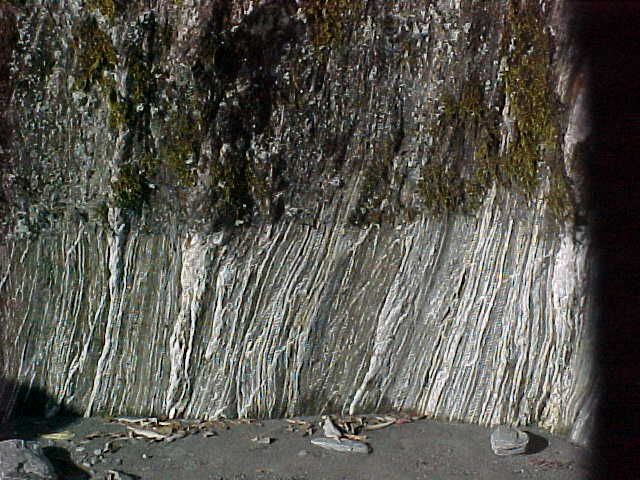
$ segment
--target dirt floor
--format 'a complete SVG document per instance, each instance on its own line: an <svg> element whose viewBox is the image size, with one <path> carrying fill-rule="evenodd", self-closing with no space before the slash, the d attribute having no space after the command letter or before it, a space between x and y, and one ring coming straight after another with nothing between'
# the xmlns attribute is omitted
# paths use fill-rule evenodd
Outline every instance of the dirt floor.
<svg viewBox="0 0 640 480"><path fill-rule="evenodd" d="M162 422L146 419L59 418L52 421L23 421L12 424L13 438L37 439L58 470L62 479L116 479L115 471L128 474L127 478L156 480L261 479L267 480L410 479L556 479L561 480L594 478L590 473L589 451L534 428L524 428L530 437L529 448L526 454L504 457L494 455L490 446L491 430L474 425L446 423L397 415L385 417L365 416L334 419L344 432L351 431L356 439L364 434L372 450L367 454L330 451L312 444L310 439L322 436L321 417L244 422L228 420L207 422Z"/></svg>

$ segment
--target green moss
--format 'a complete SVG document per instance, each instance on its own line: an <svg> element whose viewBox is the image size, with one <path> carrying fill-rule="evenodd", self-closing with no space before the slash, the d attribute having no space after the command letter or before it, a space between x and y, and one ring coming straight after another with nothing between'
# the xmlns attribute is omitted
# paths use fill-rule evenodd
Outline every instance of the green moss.
<svg viewBox="0 0 640 480"><path fill-rule="evenodd" d="M449 93L445 93L441 100L441 106L442 114L441 118L443 126L447 126L451 124L458 119L459 115L461 112L460 105L458 101L455 96Z"/></svg>
<svg viewBox="0 0 640 480"><path fill-rule="evenodd" d="M117 63L117 55L108 37L99 27L95 19L91 18L81 23L74 31L74 45L78 58L78 64L79 70L73 87L78 90L88 90L96 84L101 84L105 82L104 75L104 71L113 71Z"/></svg>
<svg viewBox="0 0 640 480"><path fill-rule="evenodd" d="M511 2L508 11L506 32L503 38L502 52L507 58L507 68L504 74L504 93L510 105L510 113L514 121L511 142L505 154L498 156L500 132L498 114L485 100L483 84L472 79L463 85L460 96L456 96L449 92L442 95L439 118L430 126L429 131L434 141L430 153L431 162L423 171L419 189L425 207L436 214L451 211L472 213L480 206L489 188L495 183L516 190L529 200L538 191L541 165L549 176L551 188L547 200L551 212L559 220L566 219L573 208L571 193L564 171L559 137L561 105L552 87L550 41L544 30L539 12L530 8L520 9L515 2ZM468 161L473 154L473 162Z"/></svg>
<svg viewBox="0 0 640 480"><path fill-rule="evenodd" d="M223 165L216 159L211 166L211 170L212 182L215 187L221 221L226 224L233 225L236 221L245 219L250 212L253 202L251 197L250 178L250 172L246 160L237 156L235 159L227 158L227 164Z"/></svg>
<svg viewBox="0 0 640 480"><path fill-rule="evenodd" d="M545 200L553 216L560 222L566 222L572 217L574 212L573 205L573 196L569 186L569 182L561 172L557 171L552 173L550 180L550 189L548 194L546 195Z"/></svg>
<svg viewBox="0 0 640 480"><path fill-rule="evenodd" d="M477 81L470 80L463 85L461 94L459 99L453 94L448 92L444 94L441 100L441 113L439 125L444 127L461 125L467 127L467 122L472 122L475 124L486 117L488 109L484 103L484 91L482 85Z"/></svg>
<svg viewBox="0 0 640 480"><path fill-rule="evenodd" d="M473 175L465 183L465 211L468 213L474 212L480 205L484 199L486 192L491 188L493 184L500 181L498 170L497 158L498 146L498 135L497 130L482 130L481 137L477 139L474 145L474 166ZM492 127L496 125L489 123Z"/></svg>
<svg viewBox="0 0 640 480"><path fill-rule="evenodd" d="M430 163L422 169L418 190L427 211L437 214L452 212L473 213L480 205L487 191L495 180L495 168L498 146L498 119L486 103L483 85L478 79L472 79L463 84L459 98L449 92L444 93L440 102L439 115L429 128L429 132L433 139L433 146L430 150Z"/></svg>
<svg viewBox="0 0 640 480"><path fill-rule="evenodd" d="M462 204L463 199L463 189L461 180L455 172L446 166L435 164L430 164L422 168L421 178L418 184L418 188L424 203L426 209L432 213L437 214L442 214L459 210Z"/></svg>
<svg viewBox="0 0 640 480"><path fill-rule="evenodd" d="M557 155L558 149L558 121L559 101L551 85L551 56L549 40L539 13L531 7L520 8L517 2L511 1L508 12L508 30L511 44L507 62L507 69L504 76L505 94L509 101L511 114L514 121L514 136L501 163L501 169L512 186L518 187L529 199L538 187L538 164Z"/></svg>
<svg viewBox="0 0 640 480"><path fill-rule="evenodd" d="M183 185L191 187L195 184L196 175L195 168L191 167L189 162L193 161L194 153L193 147L188 140L183 140L173 145L165 151L165 158L166 163L172 170Z"/></svg>
<svg viewBox="0 0 640 480"><path fill-rule="evenodd" d="M472 81L465 84L459 104L459 114L465 121L470 120L477 122L488 115L488 109L485 104L484 93L483 86L477 81Z"/></svg>
<svg viewBox="0 0 640 480"><path fill-rule="evenodd" d="M129 56L130 62L128 67L127 88L130 99L137 104L142 104L149 100L154 90L154 79L151 73L151 67L150 62L146 61L141 52L137 51Z"/></svg>
<svg viewBox="0 0 640 480"><path fill-rule="evenodd" d="M131 131L139 133L145 128L148 116L147 107L155 100L156 82L151 73L151 62L147 60L138 46L131 46L126 49L127 73L124 96L117 92L115 82L110 78L101 78L100 83L102 93L107 100L109 107L109 125L112 129L116 130L125 126Z"/></svg>
<svg viewBox="0 0 640 480"><path fill-rule="evenodd" d="M384 208L383 202L389 201L391 177L393 169L393 161L394 160L397 134L392 140L375 145L372 149L375 153L375 157L370 160L363 173L363 178L358 202L356 208L349 217L349 221L352 225L361 226L373 224L380 224L384 222L394 220L389 216L389 211Z"/></svg>
<svg viewBox="0 0 640 480"><path fill-rule="evenodd" d="M147 106L154 102L156 90L156 82L151 73L151 63L143 54L139 47L135 45L126 48L127 74L124 96L117 92L115 82L109 78L104 78L100 83L103 94L106 98L109 106L109 125L112 129L116 130L125 126L134 132L140 133L145 127L148 117Z"/></svg>
<svg viewBox="0 0 640 480"><path fill-rule="evenodd" d="M440 102L438 119L430 125L429 132L433 139L433 146L429 152L430 162L422 169L417 188L425 210L437 215L462 212L471 213L478 208L495 179L498 144L498 118L485 103L483 83L474 78L463 84L459 98L451 92L444 93ZM393 173L393 159L398 146L395 141L374 149L379 155L369 166L365 173L358 206L350 219L355 225L375 223L393 219L389 217L390 210L382 211L381 206L384 201L390 199L392 193L389 189ZM414 218L416 212L412 210L407 214L408 218ZM469 162L469 155L474 160Z"/></svg>
<svg viewBox="0 0 640 480"><path fill-rule="evenodd" d="M149 183L147 179L147 173L142 165L129 164L121 166L117 180L112 182L111 185L114 196L114 203L117 207L128 210L139 212L148 198L150 192Z"/></svg>
<svg viewBox="0 0 640 480"><path fill-rule="evenodd" d="M575 219L578 214L577 210L576 201L568 179L565 175L561 165L555 165L550 178L550 188L545 200L555 218L561 222L565 222L571 219ZM574 148L571 163L573 167L579 170L583 168L587 163L592 152L590 150L590 138L577 143Z"/></svg>
<svg viewBox="0 0 640 480"><path fill-rule="evenodd" d="M573 215L575 207L568 180L565 174L562 156L559 121L561 113L561 103L552 86L551 47L549 37L545 31L540 12L530 6L523 8L515 1L511 0L508 15L511 49L505 74L505 93L510 103L511 114L514 120L514 137L500 166L511 185L517 185L529 199L537 189L539 184L539 167L544 166L549 176L550 189L545 199L553 216L560 222L565 221ZM503 44L503 51L507 50L507 46Z"/></svg>
<svg viewBox="0 0 640 480"><path fill-rule="evenodd" d="M269 187L265 178L257 173L255 169L251 166L247 166L247 182L252 192L254 197L258 199L264 199L269 197L270 195Z"/></svg>
<svg viewBox="0 0 640 480"><path fill-rule="evenodd" d="M196 180L195 159L199 148L200 130L200 126L198 121L185 112L181 112L171 114L166 125L167 141L161 150L161 162L168 166L183 186L190 187L194 185Z"/></svg>
<svg viewBox="0 0 640 480"><path fill-rule="evenodd" d="M363 10L363 6L361 1L346 0L310 0L304 4L303 9L307 17L312 30L312 40L315 46L327 46L332 47L344 43L352 30L353 23L361 14Z"/></svg>
<svg viewBox="0 0 640 480"><path fill-rule="evenodd" d="M101 12L103 16L109 20L109 22L113 23L118 9L118 5L116 4L114 0L87 0L87 6L93 9L97 9Z"/></svg>
<svg viewBox="0 0 640 480"><path fill-rule="evenodd" d="M118 130L127 123L128 111L126 102L120 99L115 88L114 84L111 82L104 85L103 92L108 99L109 109L109 119L108 119L110 128L114 130Z"/></svg>

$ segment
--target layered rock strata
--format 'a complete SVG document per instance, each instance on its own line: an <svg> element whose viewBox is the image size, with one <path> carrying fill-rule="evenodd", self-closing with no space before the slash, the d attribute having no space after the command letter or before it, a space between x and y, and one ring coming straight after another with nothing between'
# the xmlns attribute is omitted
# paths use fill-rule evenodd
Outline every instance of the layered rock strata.
<svg viewBox="0 0 640 480"><path fill-rule="evenodd" d="M6 238L0 247L1 376L24 389L5 387L6 415L29 396L29 388L45 389L51 405L64 405L88 415L107 413L200 417L231 416L271 417L315 413L405 409L441 418L494 425L535 423L583 443L588 440L597 398L592 360L589 242L583 208L582 160L588 148L587 91L570 33L571 12L566 1L348 1L155 0L123 3L115 0L0 2L3 23L12 18L19 34L11 59L10 114L3 125L10 134L3 176Z"/></svg>

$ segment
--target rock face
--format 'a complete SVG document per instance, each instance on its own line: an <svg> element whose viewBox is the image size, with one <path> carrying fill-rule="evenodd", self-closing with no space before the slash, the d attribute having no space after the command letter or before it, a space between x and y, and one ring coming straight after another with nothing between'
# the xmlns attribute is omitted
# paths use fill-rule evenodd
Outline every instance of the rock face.
<svg viewBox="0 0 640 480"><path fill-rule="evenodd" d="M52 401L84 412L181 416L278 416L311 413L408 409L440 418L488 424L537 424L586 443L593 423L596 389L591 357L589 247L583 210L581 160L589 147L585 87L570 33L571 12L566 1L296 1L198 0L11 2L0 1L2 27L18 32L10 49L12 83L3 86L3 102L10 106L0 124L8 139L2 146L4 239L0 247L0 375L25 387L4 389L5 415L29 398L29 388L44 388Z"/></svg>
<svg viewBox="0 0 640 480"><path fill-rule="evenodd" d="M0 479L5 480L27 480L31 479L46 480L54 480L58 478L51 463L43 453L41 448L35 443L28 443L22 440L5 440L0 443Z"/></svg>

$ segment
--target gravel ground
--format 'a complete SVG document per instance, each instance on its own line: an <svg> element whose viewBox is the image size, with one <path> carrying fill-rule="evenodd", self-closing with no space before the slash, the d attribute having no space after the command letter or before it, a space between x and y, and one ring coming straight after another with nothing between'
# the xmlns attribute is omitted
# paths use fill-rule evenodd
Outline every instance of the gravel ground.
<svg viewBox="0 0 640 480"><path fill-rule="evenodd" d="M378 430L357 432L366 435L366 442L372 447L369 454L343 453L323 449L310 443L310 439L321 436L320 417L298 418L296 423L283 419L242 423L238 421L153 423L136 419L58 418L48 422L23 420L12 425L12 437L37 439L60 473L60 478L68 480L117 478L108 471L124 472L134 479L165 480L216 480L245 479L281 480L440 479L549 479L566 480L595 478L590 473L589 451L534 428L525 428L530 438L528 453L502 458L493 454L490 445L491 430L474 425L447 423L395 415L384 420L369 416L356 417L371 425L375 422L401 421ZM173 441L153 440L137 435L133 429L141 429L145 435L186 435ZM58 433L58 437L74 437L69 439L42 438L48 433Z"/></svg>

